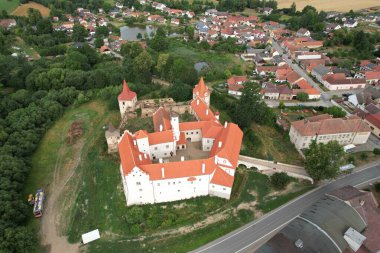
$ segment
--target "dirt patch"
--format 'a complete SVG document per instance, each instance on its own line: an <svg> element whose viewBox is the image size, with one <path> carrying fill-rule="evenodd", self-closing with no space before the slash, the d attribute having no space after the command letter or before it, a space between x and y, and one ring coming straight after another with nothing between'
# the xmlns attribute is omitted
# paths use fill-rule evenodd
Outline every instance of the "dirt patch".
<svg viewBox="0 0 380 253"><path fill-rule="evenodd" d="M40 4L33 2L28 2L30 3L23 4L17 7L12 13L12 15L17 16L27 16L28 14L28 9L38 9L43 17L48 17L50 14L50 9Z"/></svg>
<svg viewBox="0 0 380 253"><path fill-rule="evenodd" d="M180 203L182 204L177 204L173 206L173 207L177 209L181 209L185 207L186 207L186 203Z"/></svg>
<svg viewBox="0 0 380 253"><path fill-rule="evenodd" d="M378 0L336 0L332 1L328 0L277 0L278 4L278 8L289 8L294 1L296 4L297 10L301 10L307 5L315 6L314 7L319 10L330 11L340 11L347 12L351 10L357 10L370 7L379 6L380 4Z"/></svg>
<svg viewBox="0 0 380 253"><path fill-rule="evenodd" d="M276 191L271 192L267 197L277 196L279 195L283 195L293 192L297 191L296 183L294 182L292 182L288 184L284 190Z"/></svg>

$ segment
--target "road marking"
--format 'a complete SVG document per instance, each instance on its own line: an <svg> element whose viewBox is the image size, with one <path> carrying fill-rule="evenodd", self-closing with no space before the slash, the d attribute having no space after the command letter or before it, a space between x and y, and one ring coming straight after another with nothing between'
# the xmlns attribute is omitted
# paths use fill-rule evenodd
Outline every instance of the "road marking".
<svg viewBox="0 0 380 253"><path fill-rule="evenodd" d="M311 191L303 195L301 195L295 199L276 209L275 209L268 213L266 215L250 224L246 227L244 229L240 230L233 234L205 248L198 251L193 251L193 253L197 253L202 252L219 244L235 236L257 224L257 223L266 220L268 217L269 219L271 215L279 211L298 200L299 199L307 196L325 186L326 185L321 185ZM276 230L278 228L277 226Z"/></svg>
<svg viewBox="0 0 380 253"><path fill-rule="evenodd" d="M249 247L253 244L262 239L273 232L280 228L286 224L289 223L295 219L300 215L298 214L297 213L296 217L295 217L288 221L284 223L283 223L275 229L274 229L261 237L253 242L249 244L235 252L235 253L242 252L240 251L244 250Z"/></svg>
<svg viewBox="0 0 380 253"><path fill-rule="evenodd" d="M354 185L355 187L360 185L365 184L371 181L377 181L375 180L380 179L380 176L373 178L368 180L364 182L362 182L358 184Z"/></svg>
<svg viewBox="0 0 380 253"><path fill-rule="evenodd" d="M275 213L279 211L298 200L305 197L318 190L330 184L339 180L343 179L345 177L341 177L333 181L330 181L326 183L321 185L309 192L305 194L300 196L295 199L276 209L266 214L266 215L250 224L246 227L215 243L203 249L201 249L197 251L191 251L194 253L198 253L203 252L235 236L257 224L257 223L265 220ZM236 253L248 247L259 240L271 233L275 230L279 228L279 226L273 230L265 235L261 237L252 243L251 243L243 248L239 249ZM355 186L361 185L377 179L380 178L380 176L378 176L378 177L370 179L364 182L354 185ZM366 167L369 165L363 166L365 167L359 171L361 172L365 171L364 170L378 166L378 164L376 164L371 167ZM297 217L298 215L291 220L281 224L281 226L291 221ZM353 174L348 174L351 175Z"/></svg>

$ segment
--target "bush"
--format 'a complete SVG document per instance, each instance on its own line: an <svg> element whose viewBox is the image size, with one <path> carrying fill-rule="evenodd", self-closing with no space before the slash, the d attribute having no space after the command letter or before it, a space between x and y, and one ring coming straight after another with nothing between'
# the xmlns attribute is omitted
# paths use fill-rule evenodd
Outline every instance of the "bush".
<svg viewBox="0 0 380 253"><path fill-rule="evenodd" d="M375 184L374 183L375 189L378 193L379 191L380 193L380 182L379 182Z"/></svg>
<svg viewBox="0 0 380 253"><path fill-rule="evenodd" d="M348 162L352 164L355 164L356 162L356 160L354 156L349 156L347 159Z"/></svg>
<svg viewBox="0 0 380 253"><path fill-rule="evenodd" d="M379 148L375 148L373 151L374 154L376 155L380 155L380 149Z"/></svg>
<svg viewBox="0 0 380 253"><path fill-rule="evenodd" d="M277 190L281 190L285 188L289 183L291 179L290 175L289 177L285 172L281 172L279 173L275 173L270 177L270 181L273 187Z"/></svg>
<svg viewBox="0 0 380 253"><path fill-rule="evenodd" d="M368 158L368 154L366 153L362 153L361 155L360 153L360 157L362 160L366 160Z"/></svg>

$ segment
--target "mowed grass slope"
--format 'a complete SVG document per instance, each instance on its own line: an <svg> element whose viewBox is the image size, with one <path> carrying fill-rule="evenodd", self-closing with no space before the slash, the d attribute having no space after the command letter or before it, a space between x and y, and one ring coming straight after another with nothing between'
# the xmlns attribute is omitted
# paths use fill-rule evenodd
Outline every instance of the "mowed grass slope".
<svg viewBox="0 0 380 253"><path fill-rule="evenodd" d="M18 0L0 0L0 12L4 10L8 12L9 14L13 12L18 6L20 3L20 1Z"/></svg>
<svg viewBox="0 0 380 253"><path fill-rule="evenodd" d="M12 15L19 16L27 16L28 10L29 9L38 9L43 17L48 17L50 14L50 9L38 3L32 2L28 2L30 3L23 4L17 7L12 13Z"/></svg>
<svg viewBox="0 0 380 253"><path fill-rule="evenodd" d="M289 8L294 1L296 4L297 10L301 10L307 5L315 6L314 7L319 10L330 11L336 11L347 12L351 10L358 10L362 9L376 6L380 6L380 0L332 0L334 1L328 0L277 0L278 4L278 8Z"/></svg>

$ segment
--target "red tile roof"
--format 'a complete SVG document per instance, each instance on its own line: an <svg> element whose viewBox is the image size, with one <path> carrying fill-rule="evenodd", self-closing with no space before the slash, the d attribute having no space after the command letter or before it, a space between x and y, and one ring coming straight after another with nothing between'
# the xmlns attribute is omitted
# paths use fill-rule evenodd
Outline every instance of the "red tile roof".
<svg viewBox="0 0 380 253"><path fill-rule="evenodd" d="M370 72L365 72L365 78L368 80L376 79L380 79L380 71L372 71Z"/></svg>
<svg viewBox="0 0 380 253"><path fill-rule="evenodd" d="M368 115L367 115L365 119L372 124L378 128L380 128L380 114L370 114Z"/></svg>
<svg viewBox="0 0 380 253"><path fill-rule="evenodd" d="M234 177L230 175L222 169L218 167L217 167L211 180L210 183L218 185L220 185L232 188Z"/></svg>
<svg viewBox="0 0 380 253"><path fill-rule="evenodd" d="M247 77L245 76L233 76L228 79L227 80L227 84L230 85L239 84L237 83L243 82L241 83L247 82Z"/></svg>
<svg viewBox="0 0 380 253"><path fill-rule="evenodd" d="M193 92L193 94L195 94L200 97L203 98L204 98L207 93L209 93L208 87L206 86L204 82L203 78L202 76L198 84L194 87Z"/></svg>
<svg viewBox="0 0 380 253"><path fill-rule="evenodd" d="M149 144L151 145L155 145L159 144L164 143L174 142L174 138L173 131L169 130L167 131L166 131L150 133L148 135Z"/></svg>
<svg viewBox="0 0 380 253"><path fill-rule="evenodd" d="M310 136L321 135L334 134L356 132L369 132L371 131L367 124L363 120L356 118L330 118L324 119L324 118L314 121L313 117L308 118L310 119L301 120L290 123L302 136Z"/></svg>
<svg viewBox="0 0 380 253"><path fill-rule="evenodd" d="M153 119L154 129L156 132L169 130L172 129L171 122L171 118L170 114L167 110L162 107L160 107L153 115ZM161 127L162 125L162 129L160 129Z"/></svg>
<svg viewBox="0 0 380 253"><path fill-rule="evenodd" d="M119 94L118 99L120 101L127 100L125 101L130 101L134 99L134 98L138 96L137 95L136 93L130 90L125 80L124 79L123 85L123 89L121 93Z"/></svg>

